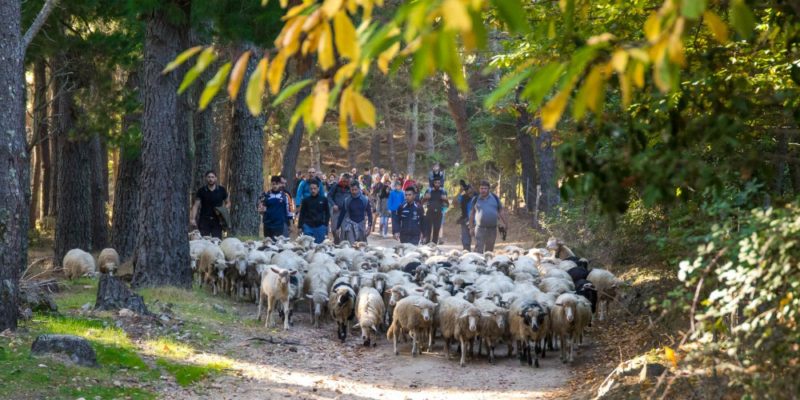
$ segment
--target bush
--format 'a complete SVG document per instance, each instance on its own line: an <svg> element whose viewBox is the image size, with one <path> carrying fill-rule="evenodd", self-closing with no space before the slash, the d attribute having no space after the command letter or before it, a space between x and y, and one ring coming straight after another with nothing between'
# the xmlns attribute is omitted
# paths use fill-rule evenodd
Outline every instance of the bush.
<svg viewBox="0 0 800 400"><path fill-rule="evenodd" d="M728 374L734 384L741 385L746 392L757 398L791 398L800 392L800 331L797 325L800 313L800 209L796 204L774 209L755 210L713 227L707 243L699 247L695 260L680 262L679 279L685 283L688 292L694 293L698 286L702 286L694 318L695 330L691 337L689 359L707 364L712 364Z"/></svg>

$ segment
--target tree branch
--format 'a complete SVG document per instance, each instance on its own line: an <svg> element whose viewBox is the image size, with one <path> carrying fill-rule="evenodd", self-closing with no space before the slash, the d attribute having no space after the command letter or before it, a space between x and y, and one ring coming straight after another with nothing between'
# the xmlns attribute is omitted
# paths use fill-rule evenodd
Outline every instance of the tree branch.
<svg viewBox="0 0 800 400"><path fill-rule="evenodd" d="M57 4L59 0L47 0L33 22L26 32L22 39L21 48L23 55L30 44L35 36L44 24L47 18Z"/></svg>

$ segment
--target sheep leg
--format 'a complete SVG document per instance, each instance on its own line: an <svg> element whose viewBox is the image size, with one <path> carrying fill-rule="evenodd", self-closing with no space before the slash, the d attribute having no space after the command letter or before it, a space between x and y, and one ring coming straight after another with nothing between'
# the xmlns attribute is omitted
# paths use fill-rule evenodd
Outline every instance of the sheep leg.
<svg viewBox="0 0 800 400"><path fill-rule="evenodd" d="M542 346L539 339L534 344L534 365L537 369L538 368L540 367L539 362L539 351Z"/></svg>
<svg viewBox="0 0 800 400"><path fill-rule="evenodd" d="M261 320L262 308L263 305L261 300L258 301L258 306L257 321L259 321Z"/></svg>
<svg viewBox="0 0 800 400"><path fill-rule="evenodd" d="M394 353L396 356L400 354L399 353L397 347L398 332L394 331L396 332L393 332L393 345ZM392 330L391 326L390 329L391 330Z"/></svg>
<svg viewBox="0 0 800 400"><path fill-rule="evenodd" d="M539 342L539 344L541 352L541 358L544 359L545 357L546 344L544 340L540 339Z"/></svg>
<svg viewBox="0 0 800 400"><path fill-rule="evenodd" d="M535 351L534 346L535 346L529 338L526 342L526 357L528 366L534 365L533 364L533 354Z"/></svg>
<svg viewBox="0 0 800 400"><path fill-rule="evenodd" d="M482 340L481 341L478 346L482 345L485 339L486 345L486 346L490 364L494 364L495 362L494 347L493 342L491 339L487 338ZM479 349L479 357L481 354L481 350L479 346Z"/></svg>
<svg viewBox="0 0 800 400"><path fill-rule="evenodd" d="M289 329L290 309L290 303L287 299L287 301L283 302L284 317L284 330L288 330Z"/></svg>
<svg viewBox="0 0 800 400"><path fill-rule="evenodd" d="M411 336L412 342L412 357L416 357L417 355L418 347L418 338L417 331L415 330L413 331L409 331L409 335Z"/></svg>
<svg viewBox="0 0 800 400"><path fill-rule="evenodd" d="M568 335L567 339L569 348L569 352L568 361L570 363L574 362L574 340L573 335Z"/></svg>
<svg viewBox="0 0 800 400"><path fill-rule="evenodd" d="M516 342L517 352L520 364L520 365L524 365L525 356L524 353L524 346L522 341L521 340L517 340Z"/></svg>
<svg viewBox="0 0 800 400"><path fill-rule="evenodd" d="M265 327L267 328L271 328L273 323L272 320L272 315L274 308L276 299L272 296L268 296L267 303L267 313L265 323Z"/></svg>
<svg viewBox="0 0 800 400"><path fill-rule="evenodd" d="M463 336L459 338L461 346L461 353L460 366L463 367L465 366L466 350L467 349L466 345L466 341L464 337Z"/></svg>
<svg viewBox="0 0 800 400"><path fill-rule="evenodd" d="M566 343L566 338L564 334L560 335L560 343L561 361L565 363L567 362L567 357L566 350L567 352Z"/></svg>

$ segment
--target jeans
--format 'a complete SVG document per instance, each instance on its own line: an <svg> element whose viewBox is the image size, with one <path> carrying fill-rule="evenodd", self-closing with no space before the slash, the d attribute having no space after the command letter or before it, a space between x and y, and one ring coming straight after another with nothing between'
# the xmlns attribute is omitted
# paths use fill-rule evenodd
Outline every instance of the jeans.
<svg viewBox="0 0 800 400"><path fill-rule="evenodd" d="M497 226L490 227L486 227L478 226L475 229L476 245L474 251L478 253L483 253L487 251L493 251L496 239L497 231Z"/></svg>
<svg viewBox="0 0 800 400"><path fill-rule="evenodd" d="M420 239L420 234L418 233L405 234L401 233L399 237L401 243L408 243L416 245L419 245Z"/></svg>
<svg viewBox="0 0 800 400"><path fill-rule="evenodd" d="M325 239L327 235L328 229L328 225L321 225L317 227L311 227L306 224L305 223L302 227L303 234L313 237L316 244L322 243Z"/></svg>
<svg viewBox="0 0 800 400"><path fill-rule="evenodd" d="M471 236L468 223L467 224L466 220L460 223L461 227L461 240L464 250L470 251L471 247Z"/></svg>
<svg viewBox="0 0 800 400"><path fill-rule="evenodd" d="M388 222L391 217L391 216L384 213L382 213L380 217L380 224L381 234L385 237L388 233Z"/></svg>

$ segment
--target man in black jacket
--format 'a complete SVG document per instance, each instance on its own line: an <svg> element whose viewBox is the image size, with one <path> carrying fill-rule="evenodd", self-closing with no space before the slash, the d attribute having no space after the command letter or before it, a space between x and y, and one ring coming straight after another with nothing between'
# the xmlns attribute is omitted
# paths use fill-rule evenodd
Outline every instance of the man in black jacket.
<svg viewBox="0 0 800 400"><path fill-rule="evenodd" d="M300 208L298 224L301 228L304 234L314 237L315 243L322 243L327 235L329 219L329 212L328 201L324 195L320 194L319 182L311 179L308 183L310 190L310 195L303 199Z"/></svg>
<svg viewBox="0 0 800 400"><path fill-rule="evenodd" d="M422 216L422 211L421 206L416 203L416 190L412 187L405 189L405 201L395 213L392 225L394 238L402 243L410 243L416 245L420 244L421 230L420 224Z"/></svg>

